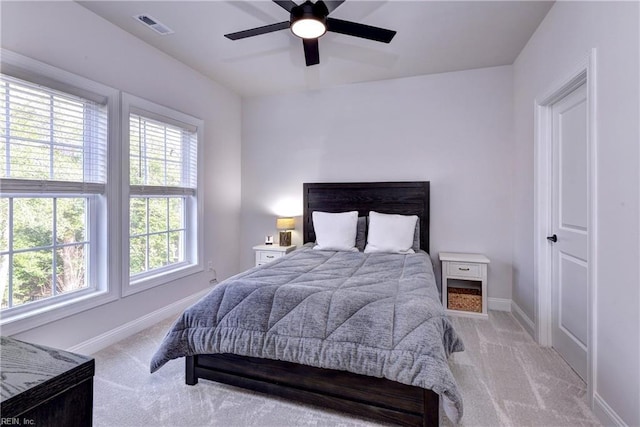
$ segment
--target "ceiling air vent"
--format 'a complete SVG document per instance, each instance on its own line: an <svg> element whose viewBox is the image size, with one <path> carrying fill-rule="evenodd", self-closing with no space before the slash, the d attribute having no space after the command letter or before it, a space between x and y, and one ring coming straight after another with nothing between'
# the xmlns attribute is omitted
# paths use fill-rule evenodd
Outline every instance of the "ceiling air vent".
<svg viewBox="0 0 640 427"><path fill-rule="evenodd" d="M142 14L143 15L135 15L132 17L150 28L156 32L161 35L166 35L175 33L174 31L151 16Z"/></svg>

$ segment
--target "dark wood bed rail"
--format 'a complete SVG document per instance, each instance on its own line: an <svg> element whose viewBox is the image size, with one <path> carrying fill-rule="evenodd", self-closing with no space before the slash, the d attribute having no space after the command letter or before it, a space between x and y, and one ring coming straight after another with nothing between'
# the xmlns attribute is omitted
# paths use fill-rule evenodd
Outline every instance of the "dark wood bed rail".
<svg viewBox="0 0 640 427"><path fill-rule="evenodd" d="M300 402L402 426L437 426L439 421L439 396L433 391L402 384L382 378L376 378L340 371L310 367L287 362L226 354L200 355L187 357L186 368L186 384L196 385L199 378L211 380Z"/></svg>

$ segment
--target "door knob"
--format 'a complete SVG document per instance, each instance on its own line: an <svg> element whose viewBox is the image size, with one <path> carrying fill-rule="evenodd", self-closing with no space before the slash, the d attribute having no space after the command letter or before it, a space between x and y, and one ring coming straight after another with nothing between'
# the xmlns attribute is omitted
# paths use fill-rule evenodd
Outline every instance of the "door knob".
<svg viewBox="0 0 640 427"><path fill-rule="evenodd" d="M557 235L555 234L551 235L553 236L548 236L547 239L548 240L555 243L558 239L557 240Z"/></svg>

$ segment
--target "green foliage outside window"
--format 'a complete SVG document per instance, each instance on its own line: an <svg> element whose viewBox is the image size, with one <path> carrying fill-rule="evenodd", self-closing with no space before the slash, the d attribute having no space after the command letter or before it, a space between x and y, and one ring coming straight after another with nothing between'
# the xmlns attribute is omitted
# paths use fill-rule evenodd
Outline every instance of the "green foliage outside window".
<svg viewBox="0 0 640 427"><path fill-rule="evenodd" d="M2 290L2 308L21 305L30 302L84 288L88 285L86 278L86 264L88 243L86 239L86 198L56 198L2 197L0 201L0 210L2 214L0 221L0 232L3 252L8 250L9 241L12 241L12 255L3 255L0 260L0 286ZM9 218L13 221L13 231L10 239Z"/></svg>
<svg viewBox="0 0 640 427"><path fill-rule="evenodd" d="M165 266L184 260L183 250L184 238L184 228L183 213L184 199L180 197L131 197L130 202L130 274L133 275Z"/></svg>

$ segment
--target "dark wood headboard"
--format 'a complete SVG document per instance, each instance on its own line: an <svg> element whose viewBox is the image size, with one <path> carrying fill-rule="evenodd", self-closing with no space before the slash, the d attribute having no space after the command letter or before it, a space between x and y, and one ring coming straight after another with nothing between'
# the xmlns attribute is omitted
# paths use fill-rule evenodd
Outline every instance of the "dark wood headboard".
<svg viewBox="0 0 640 427"><path fill-rule="evenodd" d="M383 182L343 183L303 183L303 239L304 243L315 241L315 233L313 228L312 211L337 212L343 212L357 210L360 216L367 216L371 210L382 213L409 215L417 215L420 219L420 233L421 249L429 252L429 181L421 181L417 182Z"/></svg>

